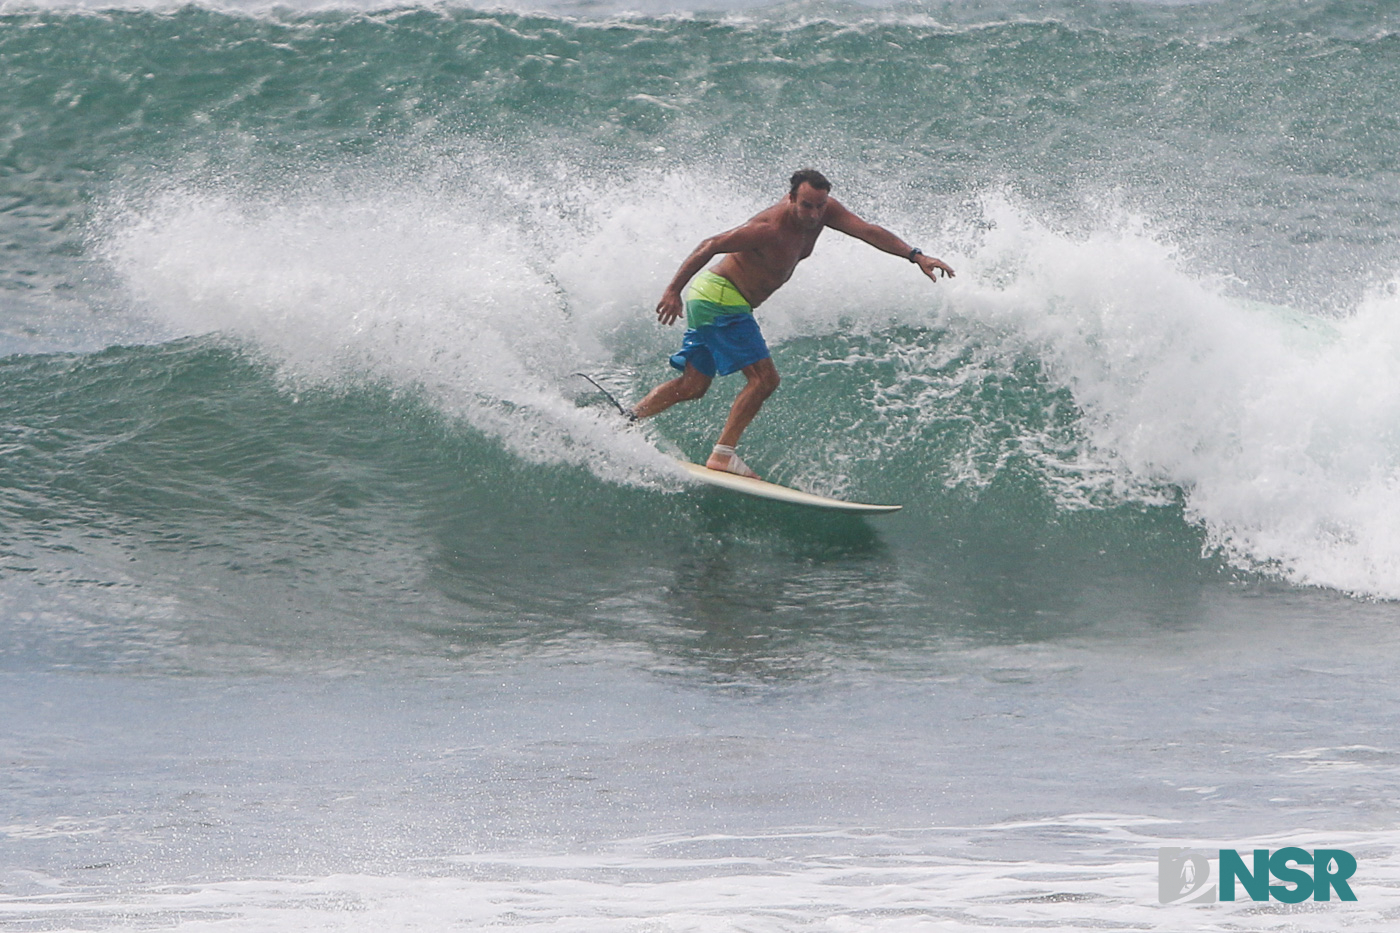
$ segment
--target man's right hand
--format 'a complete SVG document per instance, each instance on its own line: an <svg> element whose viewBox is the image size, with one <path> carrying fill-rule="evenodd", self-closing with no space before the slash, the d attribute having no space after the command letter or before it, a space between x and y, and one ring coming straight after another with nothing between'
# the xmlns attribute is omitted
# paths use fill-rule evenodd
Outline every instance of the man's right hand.
<svg viewBox="0 0 1400 933"><path fill-rule="evenodd" d="M659 322L665 325L673 324L684 312L683 302L679 292L668 291L663 296L656 308L656 312Z"/></svg>

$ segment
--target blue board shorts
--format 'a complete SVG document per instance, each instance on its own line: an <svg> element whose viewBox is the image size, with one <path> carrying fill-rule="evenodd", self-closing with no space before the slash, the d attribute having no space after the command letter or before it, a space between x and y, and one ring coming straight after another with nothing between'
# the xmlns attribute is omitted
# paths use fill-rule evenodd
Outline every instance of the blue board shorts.
<svg viewBox="0 0 1400 933"><path fill-rule="evenodd" d="M685 331L680 350L670 357L670 365L679 370L684 370L688 362L707 377L734 373L771 356L769 350L753 314L734 314L717 318L715 322Z"/></svg>
<svg viewBox="0 0 1400 933"><path fill-rule="evenodd" d="M692 282L685 299L689 327L683 336L682 347L670 359L670 364L682 372L688 363L707 377L731 374L771 356L757 323L745 299L727 279L706 270L698 274Z"/></svg>

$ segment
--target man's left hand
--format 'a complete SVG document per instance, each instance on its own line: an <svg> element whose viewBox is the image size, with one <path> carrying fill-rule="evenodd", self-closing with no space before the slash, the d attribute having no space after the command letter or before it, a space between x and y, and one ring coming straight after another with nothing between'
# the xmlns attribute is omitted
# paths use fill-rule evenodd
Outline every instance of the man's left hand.
<svg viewBox="0 0 1400 933"><path fill-rule="evenodd" d="M940 271L945 276L950 278L955 276L953 269L941 260L931 256L921 254L915 257L915 261L924 274L934 281L938 281Z"/></svg>

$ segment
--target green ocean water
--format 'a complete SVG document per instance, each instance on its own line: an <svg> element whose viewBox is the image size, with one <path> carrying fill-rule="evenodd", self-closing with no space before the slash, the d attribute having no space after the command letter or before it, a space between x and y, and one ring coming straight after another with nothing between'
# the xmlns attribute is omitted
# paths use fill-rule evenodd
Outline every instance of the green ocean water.
<svg viewBox="0 0 1400 933"><path fill-rule="evenodd" d="M1122 469L1120 426L1134 377L1095 357L1134 342L1133 328L1160 327L1159 370L1210 354L1222 365L1163 389L1169 405L1195 386L1246 407L1290 404L1274 395L1252 400L1238 382L1297 360L1233 361L1227 335L1199 334L1187 304L1257 300L1279 307L1271 326L1307 330L1307 315L1346 319L1386 295L1395 260L1395 32L1387 5L955 5L886 8L793 6L706 14L519 14L450 7L250 13L187 6L148 11L12 10L4 16L3 282L11 363L28 369L25 353L91 349L213 331L271 359L270 400L299 377L334 388L381 381L481 430L486 451L518 428L493 422L499 409L554 403L511 396L525 390L577 402L565 369L618 368L623 392L644 392L669 339L644 324L653 293L694 238L767 203L791 164L822 164L852 207L963 263L969 300L890 285L851 250L817 259L823 268L770 325L796 369L769 425L750 440L766 461L790 454L789 476L958 510L1005 485L1010 511L1055 516L1066 504L1159 509L1180 548L1200 549L1200 524L1178 514L1200 466L1160 465L1174 444L1216 445L1229 461L1238 413L1222 416L1208 441L1161 437L1163 448ZM521 416L534 460L578 460L579 427L542 426ZM709 410L660 432L682 446L703 447ZM1236 556L1255 566L1297 559L1297 553L1245 544ZM9 397L22 414L51 391L42 381ZM1231 539L1235 518L1205 514L1205 537ZM1323 462L1329 440L1298 437L1299 448ZM1375 435L1386 404L1355 425L1357 435ZM386 349L383 338L416 330L421 343ZM817 436L836 430L850 449L825 451ZM1252 304L1223 309L1247 327ZM1098 272L1126 269L1120 291ZM1383 595L1391 583L1374 579L1358 588ZM243 409L256 433L264 408ZM1185 279L1198 295L1167 294Z"/></svg>
<svg viewBox="0 0 1400 933"><path fill-rule="evenodd" d="M1383 924L1393 911L1396 598L1400 598L1399 297L1400 10L1392 3L1297 2L650 6L0 6L0 720L0 924L22 929L441 929L503 924L532 929L880 929L1179 928L1183 908L1156 904L1156 846L1351 846L1363 867L1360 903L1309 912L1318 930ZM577 370L633 401L665 377L680 332L654 323L659 293L694 244L779 200L795 167L825 170L843 204L951 263L958 276L932 285L908 265L831 232L758 315L784 383L743 439L743 456L769 478L813 491L906 506L884 519L825 515L686 486L662 451L704 458L738 385L721 379L707 397L628 430ZM1190 914L1200 929L1290 929L1291 915L1240 906Z"/></svg>

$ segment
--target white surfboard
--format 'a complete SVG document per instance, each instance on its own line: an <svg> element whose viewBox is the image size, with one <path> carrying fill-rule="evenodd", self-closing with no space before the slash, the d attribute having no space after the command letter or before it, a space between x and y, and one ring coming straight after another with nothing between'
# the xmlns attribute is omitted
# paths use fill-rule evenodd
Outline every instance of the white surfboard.
<svg viewBox="0 0 1400 933"><path fill-rule="evenodd" d="M683 460L677 459L678 463L696 480L714 486L770 500L844 512L869 514L894 512L901 509L902 505L884 505L860 503L836 499L805 492L765 481L716 470Z"/></svg>
<svg viewBox="0 0 1400 933"><path fill-rule="evenodd" d="M708 468L679 458L675 458L691 477L706 484L770 500L836 511L870 514L894 512L902 509L902 505L885 505L858 503L813 494L768 482ZM577 372L572 375L583 378L611 402L620 414L635 422L636 418L599 382L587 373Z"/></svg>

